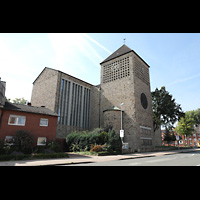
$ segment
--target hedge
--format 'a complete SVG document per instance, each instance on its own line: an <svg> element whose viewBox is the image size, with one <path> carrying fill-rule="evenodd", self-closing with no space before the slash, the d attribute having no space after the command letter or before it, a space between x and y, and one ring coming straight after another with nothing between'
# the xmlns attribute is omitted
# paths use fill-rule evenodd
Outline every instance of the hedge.
<svg viewBox="0 0 200 200"><path fill-rule="evenodd" d="M28 159L26 160L35 159L43 159L58 158L68 158L68 154L64 153L51 153L47 154L31 154L15 155L0 155L0 161L4 161L19 160L24 160Z"/></svg>
<svg viewBox="0 0 200 200"><path fill-rule="evenodd" d="M104 145L109 146L111 151L116 151L120 152L121 150L121 145L122 145L120 137L118 133L117 135L113 129L109 129L109 131L107 132L103 129L97 128L92 131L88 132L88 131L79 132L75 132L70 134L66 136L66 144L69 152L70 151L75 151L73 152L80 151L90 151L92 145Z"/></svg>

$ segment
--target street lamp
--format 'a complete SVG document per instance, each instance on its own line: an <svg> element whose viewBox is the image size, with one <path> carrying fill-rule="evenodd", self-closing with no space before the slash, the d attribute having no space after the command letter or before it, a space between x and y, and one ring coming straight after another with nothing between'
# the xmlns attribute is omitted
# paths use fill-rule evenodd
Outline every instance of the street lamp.
<svg viewBox="0 0 200 200"><path fill-rule="evenodd" d="M122 155L123 153L123 143L124 131L122 125L122 116L123 118L122 111L122 106L125 104L123 103L120 104L121 108L121 126L120 135L122 143Z"/></svg>
<svg viewBox="0 0 200 200"><path fill-rule="evenodd" d="M121 130L123 130L122 127L122 106L125 104L123 103L120 104L121 108Z"/></svg>

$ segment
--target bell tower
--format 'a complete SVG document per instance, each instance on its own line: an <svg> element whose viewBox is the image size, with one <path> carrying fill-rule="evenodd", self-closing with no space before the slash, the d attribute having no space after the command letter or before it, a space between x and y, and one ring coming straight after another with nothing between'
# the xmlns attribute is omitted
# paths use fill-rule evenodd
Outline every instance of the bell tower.
<svg viewBox="0 0 200 200"><path fill-rule="evenodd" d="M120 134L121 113L121 109L120 104L125 103L122 107L123 112L122 115L122 120L123 124L124 134L123 142L128 143L128 147L130 152L139 151L149 151L153 150L155 143L155 138L153 128L152 111L151 96L150 85L149 70L150 66L134 51L124 44L112 54L101 63L101 84L100 107L100 125L103 127L110 125L112 125L116 132Z"/></svg>

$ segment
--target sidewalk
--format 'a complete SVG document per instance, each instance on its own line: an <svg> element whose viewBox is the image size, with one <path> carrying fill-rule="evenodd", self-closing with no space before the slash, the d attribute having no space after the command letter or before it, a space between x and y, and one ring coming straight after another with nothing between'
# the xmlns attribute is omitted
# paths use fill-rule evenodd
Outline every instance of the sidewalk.
<svg viewBox="0 0 200 200"><path fill-rule="evenodd" d="M130 159L147 157L151 157L167 155L181 153L189 152L200 151L200 148L194 148L194 149L174 150L169 151L153 152L137 153L120 155L100 156L81 155L74 153L68 152L69 158L55 159L33 160L13 161L8 161L0 162L0 166L47 166L66 165L82 163L102 162L110 161L115 160L119 160Z"/></svg>

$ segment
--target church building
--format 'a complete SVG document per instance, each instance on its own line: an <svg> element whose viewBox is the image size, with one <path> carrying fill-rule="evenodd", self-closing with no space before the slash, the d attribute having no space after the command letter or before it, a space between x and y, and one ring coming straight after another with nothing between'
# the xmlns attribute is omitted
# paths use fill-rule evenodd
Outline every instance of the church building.
<svg viewBox="0 0 200 200"><path fill-rule="evenodd" d="M150 66L134 51L124 44L112 54L100 63L101 67L101 84L96 86L81 80L68 74L55 69L45 67L33 83L31 102L32 106L42 106L48 108L59 115L57 125L57 130L56 137L62 139L68 134L75 130L80 131L87 130L91 130L98 127L103 127L112 126L116 132L120 134L121 127L124 131L123 143L128 143L128 149L130 152L139 151L152 151L156 145L156 136L153 130L151 94L150 85L149 70Z"/></svg>

